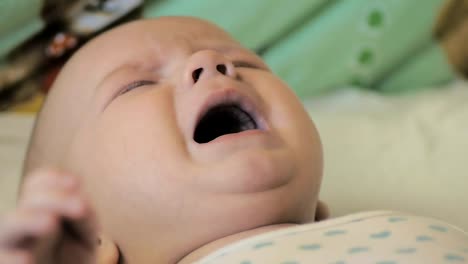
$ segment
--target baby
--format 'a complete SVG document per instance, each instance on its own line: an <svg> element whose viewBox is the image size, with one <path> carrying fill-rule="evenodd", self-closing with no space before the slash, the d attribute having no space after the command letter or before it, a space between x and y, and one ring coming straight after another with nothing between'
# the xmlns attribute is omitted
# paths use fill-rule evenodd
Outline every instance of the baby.
<svg viewBox="0 0 468 264"><path fill-rule="evenodd" d="M17 209L0 222L0 263L132 263L293 263L303 261L318 263L365 263L389 256L388 249L396 242L384 242L386 237L399 237L398 242L419 239L428 252L412 260L451 259L466 261L468 252L467 236L461 231L437 221L389 212L376 212L318 222L328 217L328 210L318 197L322 176L322 156L319 136L312 122L300 102L287 85L274 75L259 57L242 46L220 28L203 20L183 17L165 17L133 22L112 30L96 38L79 50L68 62L57 79L38 117L25 163L25 174ZM401 259L423 248L413 249L409 241L402 250ZM358 241L378 239L376 247ZM438 244L429 240L443 241L442 250Z"/></svg>

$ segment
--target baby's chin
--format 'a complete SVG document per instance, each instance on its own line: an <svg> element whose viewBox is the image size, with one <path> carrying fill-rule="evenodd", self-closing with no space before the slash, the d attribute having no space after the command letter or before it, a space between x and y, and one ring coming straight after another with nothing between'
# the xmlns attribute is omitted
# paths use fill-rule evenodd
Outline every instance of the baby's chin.
<svg viewBox="0 0 468 264"><path fill-rule="evenodd" d="M294 157L294 152L274 131L267 129L251 129L244 131L224 134L208 142L202 144L193 142L189 146L189 151L194 162L203 168L198 182L201 188L208 189L213 192L236 193L242 193L263 192L272 189L278 188L288 183L296 173L295 168L299 167L298 161Z"/></svg>
<svg viewBox="0 0 468 264"><path fill-rule="evenodd" d="M215 162L204 163L203 168L200 172L198 183L200 188L215 193L254 193L277 189L290 183L298 173L297 169L299 164L295 161L291 152L284 148L278 148L253 147L251 146L226 152L218 156Z"/></svg>

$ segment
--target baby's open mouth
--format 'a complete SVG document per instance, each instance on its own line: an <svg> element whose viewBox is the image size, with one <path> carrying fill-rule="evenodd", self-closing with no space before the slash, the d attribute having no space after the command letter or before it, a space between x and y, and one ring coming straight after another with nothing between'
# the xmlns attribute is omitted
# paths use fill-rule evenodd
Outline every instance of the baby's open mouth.
<svg viewBox="0 0 468 264"><path fill-rule="evenodd" d="M215 106L208 110L201 118L196 126L194 134L194 141L200 144L207 143L223 135L237 133L249 130L253 130L258 128L257 121L252 117L253 116L236 103L228 103Z"/></svg>

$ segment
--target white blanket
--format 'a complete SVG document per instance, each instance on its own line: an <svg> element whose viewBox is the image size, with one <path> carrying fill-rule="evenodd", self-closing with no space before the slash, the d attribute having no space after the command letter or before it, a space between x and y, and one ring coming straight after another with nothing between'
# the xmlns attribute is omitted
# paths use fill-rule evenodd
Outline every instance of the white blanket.
<svg viewBox="0 0 468 264"><path fill-rule="evenodd" d="M338 216L368 210L391 210L404 211L426 216L438 218L468 230L468 83L459 81L445 87L412 95L396 97L390 97L354 90L344 90L328 97L306 102L307 107L319 130L324 144L325 175L322 187L322 197L330 206L333 215Z"/></svg>

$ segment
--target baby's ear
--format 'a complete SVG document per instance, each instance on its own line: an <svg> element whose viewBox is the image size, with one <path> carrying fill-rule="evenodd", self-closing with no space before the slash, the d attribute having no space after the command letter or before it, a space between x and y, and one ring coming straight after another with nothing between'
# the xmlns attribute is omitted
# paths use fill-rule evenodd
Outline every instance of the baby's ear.
<svg viewBox="0 0 468 264"><path fill-rule="evenodd" d="M315 221L320 221L328 219L330 215L330 212L328 207L323 201L319 200L317 204L315 215Z"/></svg>
<svg viewBox="0 0 468 264"><path fill-rule="evenodd" d="M119 262L120 254L119 250L117 246L114 242L104 235L100 235L99 238L99 244L97 250L97 264L118 264Z"/></svg>

